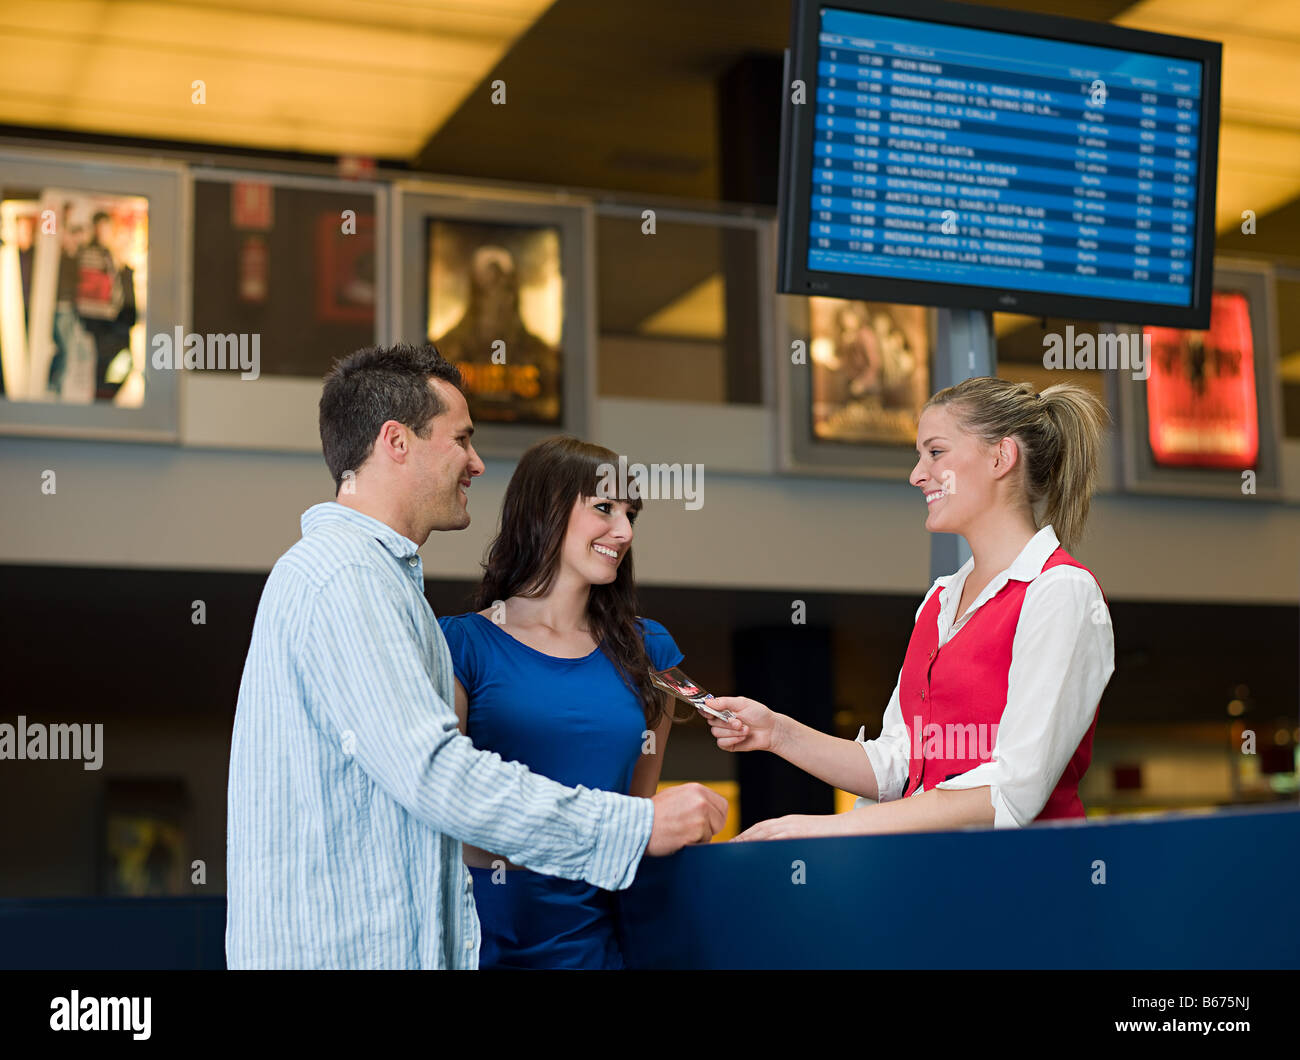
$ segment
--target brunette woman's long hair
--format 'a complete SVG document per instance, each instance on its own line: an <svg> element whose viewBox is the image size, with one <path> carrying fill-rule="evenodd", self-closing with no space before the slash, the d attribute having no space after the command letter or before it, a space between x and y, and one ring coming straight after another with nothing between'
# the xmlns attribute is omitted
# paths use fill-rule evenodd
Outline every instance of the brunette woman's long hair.
<svg viewBox="0 0 1300 1060"><path fill-rule="evenodd" d="M504 494L499 532L489 547L474 608L481 611L511 597L536 598L549 591L558 572L565 535L575 502L582 498L605 497L606 491L598 492L598 480L608 482L617 475L618 455L606 448L568 436L555 436L534 444L521 457ZM586 613L591 634L642 707L648 729L654 729L668 711L650 680L651 662L645 649L642 630L638 622L632 557L630 545L611 584L592 584ZM643 506L640 497L609 498L626 501L638 513Z"/></svg>

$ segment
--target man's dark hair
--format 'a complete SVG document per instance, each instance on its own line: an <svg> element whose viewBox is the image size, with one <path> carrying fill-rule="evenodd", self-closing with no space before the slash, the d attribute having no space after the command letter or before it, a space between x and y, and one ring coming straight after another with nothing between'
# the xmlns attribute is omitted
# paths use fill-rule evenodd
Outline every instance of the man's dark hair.
<svg viewBox="0 0 1300 1060"><path fill-rule="evenodd" d="M388 347L366 347L336 361L325 377L319 408L319 425L324 457L338 491L346 471L357 472L369 456L382 424L390 420L401 422L422 438L428 438L432 419L445 410L429 380L432 376L461 389L463 384L458 369L444 358L431 343L419 346L401 343Z"/></svg>

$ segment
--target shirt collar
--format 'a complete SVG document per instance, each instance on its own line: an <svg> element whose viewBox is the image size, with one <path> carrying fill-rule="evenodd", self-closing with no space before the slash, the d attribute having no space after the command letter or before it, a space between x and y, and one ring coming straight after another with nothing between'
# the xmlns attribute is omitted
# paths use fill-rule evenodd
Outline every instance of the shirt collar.
<svg viewBox="0 0 1300 1060"><path fill-rule="evenodd" d="M1038 531L1007 568L992 579L982 597L997 592L1009 579L1030 582L1040 574L1045 563L1059 546L1059 541L1049 523ZM965 579L973 569L974 560L971 556L955 574L938 577L936 581L945 593L952 583L959 581L963 584Z"/></svg>
<svg viewBox="0 0 1300 1060"><path fill-rule="evenodd" d="M1048 524L1039 530L1007 569L1008 580L1012 579L1029 582L1042 573L1044 565L1060 544L1052 526Z"/></svg>
<svg viewBox="0 0 1300 1060"><path fill-rule="evenodd" d="M311 506L302 516L301 525L303 536L316 529L341 523L357 528L375 539L398 559L408 559L418 553L418 546L408 538L380 520L334 501L327 501Z"/></svg>

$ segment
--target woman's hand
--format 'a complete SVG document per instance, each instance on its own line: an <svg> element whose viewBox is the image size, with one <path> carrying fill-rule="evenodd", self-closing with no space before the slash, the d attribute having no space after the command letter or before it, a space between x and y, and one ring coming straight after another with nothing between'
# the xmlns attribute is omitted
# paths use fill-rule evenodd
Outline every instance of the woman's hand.
<svg viewBox="0 0 1300 1060"><path fill-rule="evenodd" d="M837 822L837 815L788 815L757 823L733 838L731 842L804 838L834 835L838 833L835 826Z"/></svg>
<svg viewBox="0 0 1300 1060"><path fill-rule="evenodd" d="M718 748L729 751L773 750L778 739L778 722L783 716L771 710L759 702L743 697L715 697L708 700L709 707L720 712L730 710L735 717L732 721L727 721L704 714L709 723L711 735L716 737Z"/></svg>

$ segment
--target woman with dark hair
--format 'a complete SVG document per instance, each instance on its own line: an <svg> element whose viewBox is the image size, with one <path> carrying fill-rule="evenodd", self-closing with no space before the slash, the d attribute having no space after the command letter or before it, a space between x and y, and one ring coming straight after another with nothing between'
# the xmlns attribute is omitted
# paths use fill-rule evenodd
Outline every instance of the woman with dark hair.
<svg viewBox="0 0 1300 1060"><path fill-rule="evenodd" d="M617 455L601 447L561 435L536 444L521 457L504 496L499 533L490 546L473 612L439 620L453 658L457 717L474 745L564 784L645 797L654 796L672 715L648 673L678 665L684 658L662 624L637 617L631 546L641 499L608 497ZM464 846L482 929L480 968L620 968L624 965L617 938L612 894L592 886L519 868L493 853Z"/></svg>
<svg viewBox="0 0 1300 1060"><path fill-rule="evenodd" d="M1095 485L1106 412L1100 401L1079 386L1061 383L1036 394L1028 384L981 376L937 392L923 408L918 425L918 461L908 481L922 492L927 509L925 529L964 536L973 556L954 574L937 578L916 612L915 625L878 738L849 740L816 731L749 698L719 697L711 705L737 714L735 721L711 721L711 731L724 751L770 750L806 771L871 803L838 815L794 815L758 823L736 838L744 840L949 829L973 826L1018 827L1037 821L1085 817L1077 788L1089 764L1099 701L1115 666L1110 614L1095 576L1068 552L1080 539Z"/></svg>

